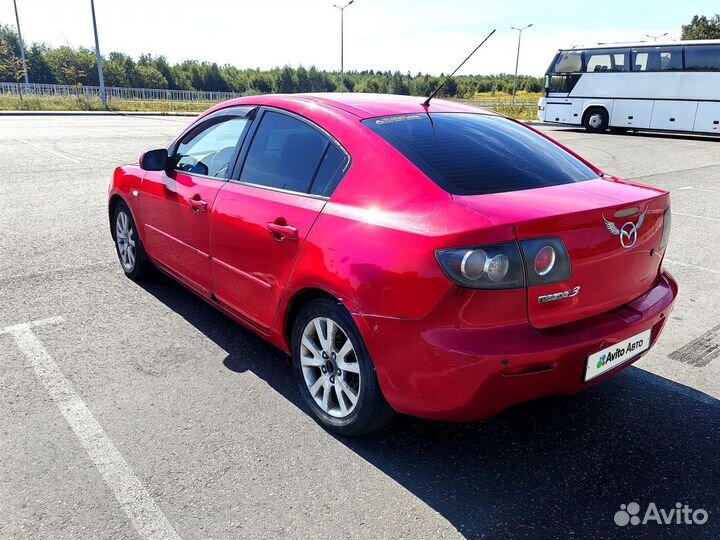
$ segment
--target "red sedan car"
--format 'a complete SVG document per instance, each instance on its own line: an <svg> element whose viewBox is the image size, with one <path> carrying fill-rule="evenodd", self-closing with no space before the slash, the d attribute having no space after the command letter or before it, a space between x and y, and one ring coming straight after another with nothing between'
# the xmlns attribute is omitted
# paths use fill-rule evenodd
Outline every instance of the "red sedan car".
<svg viewBox="0 0 720 540"><path fill-rule="evenodd" d="M143 153L139 165L116 168L109 195L111 229L123 271L136 280L153 264L204 299L290 354L301 393L320 424L343 435L361 434L386 424L396 411L432 419L469 420L487 418L510 405L543 396L576 392L611 376L642 356L657 341L673 305L678 286L661 265L670 234L669 193L609 176L548 137L514 120L472 106L436 99L426 106L416 97L358 94L251 96L222 103L200 116L167 148Z"/></svg>

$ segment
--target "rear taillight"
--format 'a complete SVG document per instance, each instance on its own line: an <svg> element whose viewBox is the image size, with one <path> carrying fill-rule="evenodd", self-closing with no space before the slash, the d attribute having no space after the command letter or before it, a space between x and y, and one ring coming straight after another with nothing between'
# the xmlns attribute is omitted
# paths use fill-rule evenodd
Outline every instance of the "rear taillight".
<svg viewBox="0 0 720 540"><path fill-rule="evenodd" d="M462 286L479 289L508 289L524 287L524 273L522 259L516 242L466 248L436 250L436 257L442 269L450 279Z"/></svg>
<svg viewBox="0 0 720 540"><path fill-rule="evenodd" d="M669 206L665 211L663 217L663 231L660 243L660 249L665 249L667 246L670 238L671 228L671 209Z"/></svg>
<svg viewBox="0 0 720 540"><path fill-rule="evenodd" d="M479 289L508 289L524 287L526 282L530 286L555 283L568 280L571 275L571 264L567 250L561 239L552 237L526 240L515 242L475 247L437 250L436 255L438 262L448 277L459 285Z"/></svg>
<svg viewBox="0 0 720 540"><path fill-rule="evenodd" d="M571 275L571 262L565 245L559 238L549 237L521 241L520 243L525 263L528 286L556 283L568 280Z"/></svg>

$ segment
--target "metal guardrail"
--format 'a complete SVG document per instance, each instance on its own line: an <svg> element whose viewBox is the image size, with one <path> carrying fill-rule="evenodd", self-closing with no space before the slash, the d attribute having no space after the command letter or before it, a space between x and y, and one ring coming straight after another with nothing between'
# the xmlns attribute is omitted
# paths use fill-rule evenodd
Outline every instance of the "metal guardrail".
<svg viewBox="0 0 720 540"><path fill-rule="evenodd" d="M511 100L485 99L480 98L478 99L462 99L457 101L501 112L504 110L515 108L529 108L536 109L538 103L537 99L529 100L526 99L522 100L516 99L515 104L512 104Z"/></svg>
<svg viewBox="0 0 720 540"><path fill-rule="evenodd" d="M148 101L158 100L167 101L179 101L190 102L194 101L211 102L218 102L242 96L242 93L224 92L215 92L176 90L114 87L106 87L107 94L109 99ZM17 95L48 96L84 96L100 99L100 86L75 86L71 85L8 83L3 81L0 85L0 95Z"/></svg>
<svg viewBox="0 0 720 540"><path fill-rule="evenodd" d="M198 91L113 87L106 87L108 99L114 99L132 101L165 101L188 102L218 102L243 96L243 93ZM53 96L83 96L100 99L100 86L82 86L29 83L31 84L1 82L0 87L0 95L10 95ZM463 99L459 101L502 112L513 108L518 109L533 108L537 107L537 100L516 99L514 107L509 99Z"/></svg>

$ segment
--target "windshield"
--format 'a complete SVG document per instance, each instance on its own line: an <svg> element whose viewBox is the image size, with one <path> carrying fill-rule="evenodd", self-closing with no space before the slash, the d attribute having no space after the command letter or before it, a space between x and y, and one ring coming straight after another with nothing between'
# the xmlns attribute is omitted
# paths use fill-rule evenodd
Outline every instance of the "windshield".
<svg viewBox="0 0 720 540"><path fill-rule="evenodd" d="M468 113L432 113L394 116L364 120L364 124L391 144L442 188L454 195L475 195L515 191L569 183L597 178L597 174L581 161L549 140L522 125L503 117Z"/></svg>

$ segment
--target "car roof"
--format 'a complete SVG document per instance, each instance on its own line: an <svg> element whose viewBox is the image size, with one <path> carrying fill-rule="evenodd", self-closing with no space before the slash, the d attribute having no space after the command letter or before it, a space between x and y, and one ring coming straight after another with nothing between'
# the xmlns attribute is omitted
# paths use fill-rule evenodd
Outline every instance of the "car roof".
<svg viewBox="0 0 720 540"><path fill-rule="evenodd" d="M363 119L400 114L409 114L431 112L460 112L481 113L495 115L496 113L466 103L436 98L432 100L429 107L424 107L422 103L425 98L420 96L362 93L300 93L296 94L271 94L243 97L224 102L221 107L252 104L282 107L284 105L312 102L323 107L339 109Z"/></svg>
<svg viewBox="0 0 720 540"><path fill-rule="evenodd" d="M716 45L720 44L720 40L716 39L710 40L689 40L667 41L648 41L628 42L606 43L599 43L595 45L580 45L565 49L558 49L563 52L603 49L641 48L645 48L649 47L653 48L658 47L708 45Z"/></svg>

